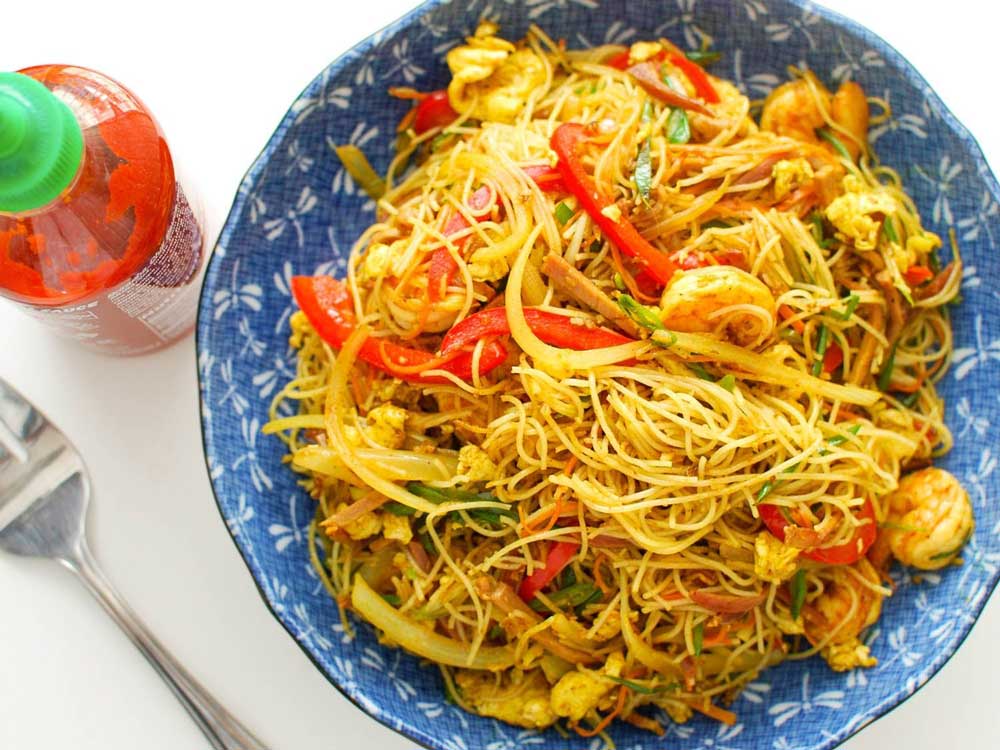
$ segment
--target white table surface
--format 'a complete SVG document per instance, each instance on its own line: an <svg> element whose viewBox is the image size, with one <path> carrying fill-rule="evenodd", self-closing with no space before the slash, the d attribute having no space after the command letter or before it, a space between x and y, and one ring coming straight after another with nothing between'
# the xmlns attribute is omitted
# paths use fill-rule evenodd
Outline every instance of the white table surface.
<svg viewBox="0 0 1000 750"><path fill-rule="evenodd" d="M112 580L164 643L274 750L401 749L413 746L353 708L321 675L267 611L216 510L203 464L199 432L193 339L146 358L119 360L92 355L53 337L8 304L0 303L0 374L38 402L85 453L96 490L91 527L93 546ZM0 45L0 70L52 62L71 62L105 71L135 89L160 119L190 186L203 199L208 237L216 237L241 177L299 90L334 57L413 6L413 0L369 0L363 3L283 1L267 5L178 1L154 6L133 2L51 0L45 3L19 3ZM0 749L181 750L209 747L159 679L71 575L49 562L0 557ZM1000 166L1000 120L995 63L997 12L978 0L927 3L910 0L828 0L825 4L871 27L909 57L982 144L995 169ZM1000 747L994 692L1000 670L1000 603L993 600L961 651L916 697L842 746L850 750L973 748Z"/></svg>

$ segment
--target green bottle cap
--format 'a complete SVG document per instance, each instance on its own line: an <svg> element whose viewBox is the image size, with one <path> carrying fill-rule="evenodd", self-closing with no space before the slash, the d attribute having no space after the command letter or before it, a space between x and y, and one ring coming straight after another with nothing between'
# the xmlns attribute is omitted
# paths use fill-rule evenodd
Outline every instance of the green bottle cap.
<svg viewBox="0 0 1000 750"><path fill-rule="evenodd" d="M20 212L42 207L56 198L72 181L80 168L83 152L83 141L80 127L71 110L40 82L23 74L0 72L0 212Z"/></svg>

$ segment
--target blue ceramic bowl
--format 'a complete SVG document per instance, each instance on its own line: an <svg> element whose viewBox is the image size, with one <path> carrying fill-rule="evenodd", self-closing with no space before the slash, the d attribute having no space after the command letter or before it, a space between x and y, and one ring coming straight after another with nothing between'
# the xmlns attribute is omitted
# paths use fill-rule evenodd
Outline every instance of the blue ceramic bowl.
<svg viewBox="0 0 1000 750"><path fill-rule="evenodd" d="M712 72L735 81L749 96L760 97L781 81L788 64L806 65L831 83L853 77L869 92L887 93L896 117L871 133L879 157L900 170L929 227L943 235L954 226L965 255L964 303L955 313L956 362L942 384L957 445L942 464L963 480L975 503L978 526L962 567L923 576L919 585L899 571L898 588L868 639L880 665L869 671L835 675L818 661L788 663L764 674L733 705L740 722L731 728L697 718L683 726L670 725L662 740L624 724L610 731L620 749L684 748L817 750L831 748L911 695L943 665L967 634L998 579L1000 545L999 474L990 445L996 445L1000 410L995 384L1000 378L1000 340L990 337L999 319L1000 260L991 248L1000 237L1000 190L976 143L907 61L874 34L848 20L796 0L679 0L675 3L598 0L512 0L490 3L431 1L362 43L327 68L298 97L243 182L209 266L200 307L198 346L205 453L219 508L269 608L334 685L377 720L435 750L579 749L595 747L592 741L524 731L460 712L444 701L438 673L408 655L378 645L369 626L360 627L353 641L342 631L335 607L310 569L305 531L314 507L282 463L282 443L260 434L270 398L293 373L295 360L287 345L291 274L342 273L347 249L373 217L373 206L342 169L329 144L350 142L362 147L380 171L388 165L395 125L409 106L385 95L389 85L409 85L425 90L440 88L448 80L442 54L472 30L487 6L510 38L519 38L534 21L575 47L666 35L686 47L696 47L706 34L725 55Z"/></svg>

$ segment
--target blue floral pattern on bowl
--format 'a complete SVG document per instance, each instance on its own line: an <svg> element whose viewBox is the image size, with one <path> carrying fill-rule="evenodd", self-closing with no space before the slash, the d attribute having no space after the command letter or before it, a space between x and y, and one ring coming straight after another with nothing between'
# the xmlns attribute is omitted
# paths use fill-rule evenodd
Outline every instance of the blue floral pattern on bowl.
<svg viewBox="0 0 1000 750"><path fill-rule="evenodd" d="M848 20L799 0L678 0L621 3L613 0L468 0L464 2L430 2L355 47L321 73L297 98L243 182L208 269L198 323L198 358L206 459L220 511L268 606L314 662L344 694L374 718L434 750L597 750L602 742L531 732L463 713L445 701L437 671L400 652L379 646L369 626L359 626L353 639L343 630L336 608L310 568L306 532L314 507L282 462L282 443L259 434L272 396L294 372L294 355L287 347L287 322L293 308L288 281L293 274L343 273L346 251L373 216L374 207L341 167L330 146L348 142L362 147L380 171L389 163L396 124L409 105L386 96L390 84L436 89L448 81L443 55L486 15L499 21L506 35L517 38L534 22L576 47L665 35L692 49L707 39L725 55L712 71L734 81L749 96L759 99L780 82L788 65L808 66L833 85L850 77L891 104L894 116L871 132L881 159L898 168L931 229L943 234L953 227L965 252L964 304L955 310L956 359L942 386L957 447L940 463L961 478L972 495L978 525L961 567L914 577L906 570L896 571L897 590L867 638L880 663L874 670L835 674L819 661L790 662L760 675L733 704L739 721L732 727L697 718L684 725L669 724L662 739L622 724L610 732L620 749L827 750L914 693L943 665L965 637L996 584L1000 567L1000 473L993 452L1000 423L1000 338L996 337L1000 298L1000 262L993 250L1000 233L1000 190L977 145L908 62L878 37Z"/></svg>

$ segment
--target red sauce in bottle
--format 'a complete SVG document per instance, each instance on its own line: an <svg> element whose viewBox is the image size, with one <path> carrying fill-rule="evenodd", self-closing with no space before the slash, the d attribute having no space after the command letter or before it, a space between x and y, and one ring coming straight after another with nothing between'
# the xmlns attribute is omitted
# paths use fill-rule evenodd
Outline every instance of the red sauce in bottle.
<svg viewBox="0 0 1000 750"><path fill-rule="evenodd" d="M190 332L194 325L202 261L203 234L180 185L176 181L170 152L157 122L139 99L122 85L94 71L72 66L39 66L20 71L43 84L70 108L81 130L84 152L76 175L59 196L44 206L16 213L0 213L0 294L18 302L26 312L87 346L108 353L128 355L157 350Z"/></svg>

